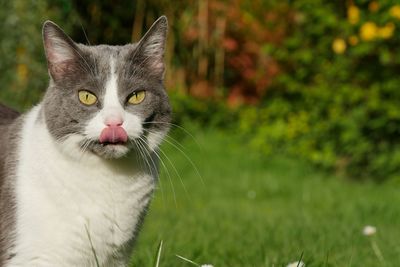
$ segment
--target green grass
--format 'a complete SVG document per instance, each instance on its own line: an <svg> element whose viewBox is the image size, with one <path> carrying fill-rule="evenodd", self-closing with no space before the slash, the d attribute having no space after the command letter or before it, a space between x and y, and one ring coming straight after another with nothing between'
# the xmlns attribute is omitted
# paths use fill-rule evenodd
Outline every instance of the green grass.
<svg viewBox="0 0 400 267"><path fill-rule="evenodd" d="M166 144L163 149L173 163L181 177L181 181L168 160L164 158L171 177L170 182L167 172L163 170L159 187L146 219L133 254L132 266L154 266L154 256L162 239L163 247L159 266L194 266L176 257L177 254L200 264L210 263L216 267L231 266L284 266L299 259L302 254L306 266L398 266L400 262L400 192L398 184L380 184L352 182L314 169L301 161L277 156L271 157L262 157L256 153L247 150L240 140L231 135L213 130L206 131L194 130L199 147L190 137L181 140L184 150L197 167L202 177L204 184L189 160L173 146ZM362 230L365 225L373 225L377 227L377 234L369 238L362 235ZM373 242L381 252L385 261L379 260L372 247ZM173 183L176 199L175 203L171 182Z"/></svg>

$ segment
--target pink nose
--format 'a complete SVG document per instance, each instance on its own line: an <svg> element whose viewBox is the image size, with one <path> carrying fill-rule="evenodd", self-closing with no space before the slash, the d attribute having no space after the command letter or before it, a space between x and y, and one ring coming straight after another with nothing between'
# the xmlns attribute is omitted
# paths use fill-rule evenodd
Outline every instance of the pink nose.
<svg viewBox="0 0 400 267"><path fill-rule="evenodd" d="M122 123L118 124L110 124L105 128L102 131L99 138L99 142L102 143L109 143L113 144L118 143L126 143L128 139L128 136L125 130L121 127Z"/></svg>
<svg viewBox="0 0 400 267"><path fill-rule="evenodd" d="M106 120L105 123L108 126L121 126L123 124L123 120L119 118L110 118Z"/></svg>

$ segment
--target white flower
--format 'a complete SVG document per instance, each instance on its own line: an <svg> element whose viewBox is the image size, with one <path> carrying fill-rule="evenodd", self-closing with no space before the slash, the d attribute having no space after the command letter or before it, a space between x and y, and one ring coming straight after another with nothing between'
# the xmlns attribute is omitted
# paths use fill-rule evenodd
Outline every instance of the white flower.
<svg viewBox="0 0 400 267"><path fill-rule="evenodd" d="M191 260L179 255L177 255L175 256L185 261L197 266L204 267L214 267L213 265L209 264L204 264L200 265L197 263Z"/></svg>
<svg viewBox="0 0 400 267"><path fill-rule="evenodd" d="M256 192L252 190L251 190L247 192L247 197L250 199L255 199L256 197Z"/></svg>
<svg viewBox="0 0 400 267"><path fill-rule="evenodd" d="M362 232L363 234L363 235L367 236L371 236L375 234L377 230L376 231L376 227L369 225L368 225L364 227Z"/></svg>
<svg viewBox="0 0 400 267"><path fill-rule="evenodd" d="M287 265L287 267L305 267L305 263L301 261L299 262L293 262Z"/></svg>

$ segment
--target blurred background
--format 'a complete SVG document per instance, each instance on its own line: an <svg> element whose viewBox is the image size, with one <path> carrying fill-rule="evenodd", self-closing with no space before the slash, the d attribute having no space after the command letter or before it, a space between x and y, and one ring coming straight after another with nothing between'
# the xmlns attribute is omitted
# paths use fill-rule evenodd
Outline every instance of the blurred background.
<svg viewBox="0 0 400 267"><path fill-rule="evenodd" d="M149 265L159 240L170 240L170 247L166 246L164 266L186 266L184 262L173 256L180 251L199 263L211 261L218 266L280 266L302 257L313 266L342 266L362 263L366 266L388 266L400 261L400 248L393 238L394 222L400 222L399 206L400 202L396 189L400 180L400 6L397 0L342 0L334 1L312 0L199 0L175 1L157 0L115 1L61 0L10 1L0 0L0 101L23 111L39 101L49 83L41 38L41 25L48 18L57 23L77 42L95 44L122 44L138 41L159 15L167 15L170 26L165 59L167 67L165 83L173 106L175 126L165 147L165 162L160 187L164 192L158 193L138 248L135 266ZM386 236L381 235L381 250L376 240L359 238L361 226L369 221L387 227ZM343 238L339 240L334 233L326 234L333 225ZM221 233L228 241L221 244ZM206 183L202 187L198 175Z"/></svg>

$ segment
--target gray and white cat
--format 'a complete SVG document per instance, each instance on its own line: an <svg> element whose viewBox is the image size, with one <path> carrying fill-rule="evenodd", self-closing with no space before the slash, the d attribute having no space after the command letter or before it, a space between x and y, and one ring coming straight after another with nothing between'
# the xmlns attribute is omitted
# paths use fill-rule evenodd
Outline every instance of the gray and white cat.
<svg viewBox="0 0 400 267"><path fill-rule="evenodd" d="M171 114L168 98L163 84L164 66L163 60L167 30L167 19L163 16L158 19L138 43L121 46L110 46L106 45L90 46L75 43L56 25L48 20L43 27L43 39L50 77L50 84L42 101L28 112L20 114L0 104L0 267L25 266L126 266L139 227L152 195L157 177L156 151L167 132Z"/></svg>

